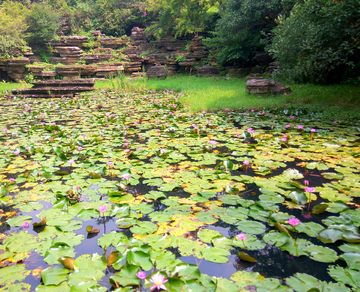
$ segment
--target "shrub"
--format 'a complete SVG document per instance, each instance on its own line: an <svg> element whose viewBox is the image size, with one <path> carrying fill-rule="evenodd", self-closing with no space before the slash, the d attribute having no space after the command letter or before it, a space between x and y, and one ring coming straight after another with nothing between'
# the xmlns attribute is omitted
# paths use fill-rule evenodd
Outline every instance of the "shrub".
<svg viewBox="0 0 360 292"><path fill-rule="evenodd" d="M28 42L32 45L36 45L40 46L44 45L47 41L51 40L56 35L56 31L60 28L61 24L60 23L61 15L51 8L52 7L44 3L36 3L31 6L31 10L29 15L27 19L28 23L28 27L27 31L29 34L28 38Z"/></svg>
<svg viewBox="0 0 360 292"><path fill-rule="evenodd" d="M342 81L356 75L360 67L360 0L349 0L345 1L335 0L312 0L297 4L294 8L292 14L287 18L279 18L278 23L280 25L273 30L274 37L272 43L268 49L280 63L282 67L275 73L279 77L294 82L331 83Z"/></svg>

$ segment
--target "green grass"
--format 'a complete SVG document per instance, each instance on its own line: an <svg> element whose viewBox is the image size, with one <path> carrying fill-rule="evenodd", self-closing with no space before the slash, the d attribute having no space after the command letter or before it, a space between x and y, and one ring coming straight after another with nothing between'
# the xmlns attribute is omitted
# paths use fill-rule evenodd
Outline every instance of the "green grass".
<svg viewBox="0 0 360 292"><path fill-rule="evenodd" d="M325 112L328 115L341 115L345 117L358 117L360 108L360 87L352 85L331 85L327 86L321 85L290 85L293 92L291 95L281 96L262 96L246 93L245 88L246 79L240 79L232 78L228 80L224 78L211 78L191 76L189 82L189 76L181 76L168 77L166 80L149 80L125 81L128 83L133 83L133 87L140 88L146 87L147 89L158 90L171 89L178 92L183 91L182 102L192 111L198 111L203 110L212 111L223 108L261 109L265 107L267 108L307 107L312 110ZM110 83L115 81L104 81L106 82L96 83L97 88L110 87Z"/></svg>
<svg viewBox="0 0 360 292"><path fill-rule="evenodd" d="M24 88L26 87L24 86L29 87L25 82L19 83L1 82L0 83L0 95L7 94L11 94L11 90L14 89Z"/></svg>

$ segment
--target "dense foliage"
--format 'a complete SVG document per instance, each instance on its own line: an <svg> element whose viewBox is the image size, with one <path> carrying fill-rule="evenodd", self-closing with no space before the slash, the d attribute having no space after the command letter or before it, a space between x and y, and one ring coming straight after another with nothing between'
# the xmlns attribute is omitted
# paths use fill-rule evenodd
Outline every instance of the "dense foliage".
<svg viewBox="0 0 360 292"><path fill-rule="evenodd" d="M153 25L149 27L148 31L149 31L156 36L160 37L172 32L174 33L176 38L187 34L194 34L196 35L200 32L202 32L210 27L212 21L216 16L218 1L214 0L204 0L200 1L184 0L169 0L153 1L149 0L157 17L157 21Z"/></svg>
<svg viewBox="0 0 360 292"><path fill-rule="evenodd" d="M24 39L26 35L25 32L27 28L26 20L26 16L28 13L27 7L22 4L18 2L13 2L8 0L3 2L0 9L0 55L11 55L14 49L25 45Z"/></svg>
<svg viewBox="0 0 360 292"><path fill-rule="evenodd" d="M65 24L67 28L66 34L91 36L90 31L99 30L109 36L117 37L130 34L134 26L145 28L150 39L172 34L175 38L188 37L199 35L203 37L220 66L250 67L256 64L255 55L268 50L281 65L276 72L278 78L296 82L331 83L348 81L357 76L359 71L360 25L358 20L360 16L360 0L343 1L339 0L206 0L197 1L185 0L118 0L47 0L42 2L16 1L7 0L0 2L0 55L4 57L14 55L14 49L29 44L33 46L43 46L45 42L59 34L59 28Z"/></svg>
<svg viewBox="0 0 360 292"><path fill-rule="evenodd" d="M31 8L30 12L27 18L28 26L27 32L29 33L28 38L28 42L32 45L41 45L55 37L57 30L61 27L60 18L60 14L55 11L52 7L44 3L35 3Z"/></svg>
<svg viewBox="0 0 360 292"><path fill-rule="evenodd" d="M278 25L274 30L274 38L270 46L270 50L276 59L280 61L281 67L278 73L282 77L286 76L290 80L298 82L332 83L338 81L342 81L341 78L347 78L355 76L359 72L360 66L360 0L337 1L321 0L312 0L296 5L288 18L279 18Z"/></svg>
<svg viewBox="0 0 360 292"><path fill-rule="evenodd" d="M263 40L266 40L268 32L276 26L276 19L280 13L288 13L296 1L290 0L286 1L278 0L263 0L259 1L245 0L226 0L220 8L220 14L221 18L218 21L212 38L208 39L207 43L214 49L214 53L220 63L226 65L247 66L252 64L256 53L264 51L264 44Z"/></svg>

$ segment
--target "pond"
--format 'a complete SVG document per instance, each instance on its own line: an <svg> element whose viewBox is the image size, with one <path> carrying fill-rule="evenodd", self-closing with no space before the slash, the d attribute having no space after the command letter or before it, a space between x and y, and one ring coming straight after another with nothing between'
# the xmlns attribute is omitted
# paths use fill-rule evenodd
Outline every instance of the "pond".
<svg viewBox="0 0 360 292"><path fill-rule="evenodd" d="M131 93L102 90L94 93L61 99L26 99L14 97L1 100L0 199L0 291L148 291L153 290L188 291L357 291L360 287L360 238L358 228L360 224L359 198L360 194L360 120L327 120L322 114L299 108L250 110L230 109L207 112L189 113L179 101L179 93L168 91L136 91Z"/></svg>

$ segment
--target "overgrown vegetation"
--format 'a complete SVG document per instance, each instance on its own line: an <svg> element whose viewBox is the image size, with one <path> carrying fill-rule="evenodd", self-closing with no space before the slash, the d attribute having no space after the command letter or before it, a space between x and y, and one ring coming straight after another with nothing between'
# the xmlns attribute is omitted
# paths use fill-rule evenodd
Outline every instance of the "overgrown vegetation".
<svg viewBox="0 0 360 292"><path fill-rule="evenodd" d="M293 93L291 95L279 96L261 96L245 93L245 87L246 79L207 78L203 77L187 76L182 76L169 77L165 80L152 79L148 80L141 79L133 81L127 79L120 81L113 80L109 81L96 82L96 88L105 88L120 89L115 85L119 83L129 84L120 88L144 89L157 90L172 90L175 92L182 92L181 100L191 111L195 112L205 110L214 111L227 108L234 109L238 108L249 109L276 108L299 107L318 112L323 112L326 116L330 117L335 114L340 118L359 118L360 100L360 87L352 85L334 85L330 86L305 84L307 85L291 85Z"/></svg>
<svg viewBox="0 0 360 292"><path fill-rule="evenodd" d="M360 63L360 26L359 22L360 16L360 0L335 1L313 0L297 4L288 18L282 17L278 19L278 26L273 30L274 38L269 46L269 50L280 63L281 65L277 73L278 77L294 82L332 83L348 81L348 79L359 77Z"/></svg>
<svg viewBox="0 0 360 292"><path fill-rule="evenodd" d="M339 1L327 0L300 1L294 0L259 0L255 1L245 0L226 0L222 1L210 0L199 1L179 0L127 0L123 1L107 0L84 1L74 0L49 0L42 2L14 2L7 0L1 3L0 14L0 55L5 58L15 54L14 50L27 44L41 46L51 38L56 38L61 24L68 29L66 33L91 36L91 31L100 30L108 36L118 37L125 34L129 35L134 26L145 27L150 40L171 34L176 38L190 38L198 34L210 48L213 56L220 66L248 67L255 64L256 53L270 52L280 66L276 72L276 78L281 78L287 82L328 84L335 83L354 83L359 82L357 77L360 70L360 26L358 20L360 16L360 0ZM95 43L91 39L89 48Z"/></svg>

